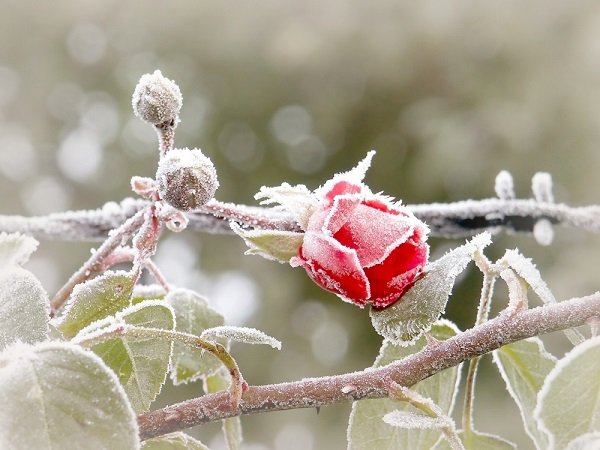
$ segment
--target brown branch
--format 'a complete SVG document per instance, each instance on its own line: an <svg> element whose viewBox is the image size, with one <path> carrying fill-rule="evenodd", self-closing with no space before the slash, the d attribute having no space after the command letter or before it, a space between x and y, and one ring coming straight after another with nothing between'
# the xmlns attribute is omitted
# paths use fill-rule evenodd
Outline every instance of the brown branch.
<svg viewBox="0 0 600 450"><path fill-rule="evenodd" d="M600 292L589 296L513 313L504 313L489 321L445 341L429 345L419 352L399 361L378 369L368 369L353 373L278 384L248 387L238 408L232 408L228 393L220 392L189 400L138 416L141 439L147 439L204 423L238 415L300 408L319 407L342 402L373 398L387 397L392 382L405 386L410 386L438 372L472 358L492 351L502 346L516 341L550 332L582 325L590 318L600 316Z"/></svg>

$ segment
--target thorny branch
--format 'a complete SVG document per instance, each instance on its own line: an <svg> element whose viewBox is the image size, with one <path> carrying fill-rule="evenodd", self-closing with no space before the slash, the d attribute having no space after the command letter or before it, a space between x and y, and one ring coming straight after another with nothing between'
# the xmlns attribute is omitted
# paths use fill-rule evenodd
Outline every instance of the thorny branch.
<svg viewBox="0 0 600 450"><path fill-rule="evenodd" d="M571 207L565 204L545 203L530 199L508 199L490 198L481 200L469 200L445 204L441 203L406 205L410 210L430 227L431 235L452 238L468 237L486 230L496 234L501 231L518 232L532 232L536 223L544 219L554 225L581 229L590 232L600 232L600 206ZM0 232L20 232L29 234L37 238L71 241L93 241L104 240L110 230L116 228L135 213L147 205L147 201L128 198L119 203L111 202L96 210L76 211L50 214L46 216L28 217L13 215L0 215ZM205 208L207 212L195 211L187 214L189 221L188 229L212 233L230 234L229 219L251 227L268 221L279 229L294 229L295 225L291 217L280 211L267 208L209 202ZM230 208L221 208L222 204ZM245 214L239 215L240 209ZM237 206L237 210L231 208Z"/></svg>
<svg viewBox="0 0 600 450"><path fill-rule="evenodd" d="M243 414L302 408L320 407L332 404L369 398L386 398L393 383L409 387L434 374L467 360L490 352L504 345L520 340L550 332L582 325L591 318L600 316L600 292L592 295L518 312L508 310L491 320L444 341L430 344L418 353L384 367L346 374L271 385L249 386L237 408L231 407L230 393L220 392L189 400L138 416L141 439L147 439L201 424Z"/></svg>

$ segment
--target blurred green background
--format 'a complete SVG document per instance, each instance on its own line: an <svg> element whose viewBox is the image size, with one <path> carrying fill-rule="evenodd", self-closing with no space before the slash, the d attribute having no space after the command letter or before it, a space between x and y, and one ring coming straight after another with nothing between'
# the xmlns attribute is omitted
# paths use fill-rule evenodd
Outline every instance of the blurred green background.
<svg viewBox="0 0 600 450"><path fill-rule="evenodd" d="M367 1L266 0L261 2L71 1L1 1L0 27L0 214L36 215L71 209L94 208L129 195L129 179L132 175L153 176L158 158L154 130L133 116L129 100L140 75L158 69L178 83L185 98L175 144L200 148L216 162L221 184L219 200L252 203L259 186L301 182L314 189L335 173L350 168L372 148L378 152L366 181L374 191L382 191L408 203L441 202L493 196L494 176L503 168L513 173L518 197L531 197L530 178L538 170L553 174L557 200L577 205L597 203L600 130L600 5L594 1L539 0ZM370 326L368 314L313 286L303 272L245 255L243 243L237 238L188 232L178 235L166 233L155 260L171 282L205 293L231 324L254 326L284 341L281 353L265 348L232 348L249 383L278 382L361 369L373 363L380 341ZM498 258L506 248L517 246L536 262L559 299L597 291L597 266L593 263L600 238L572 230L558 230L554 245L540 248L530 236L499 236L488 254ZM292 411L243 418L247 450L344 449L349 404L320 410ZM475 414L476 425L481 431L496 432L526 448L532 448L520 425L519 416L488 359L484 362ZM29 265L52 295L89 254L90 243L43 242ZM447 315L464 329L473 323L481 278L472 268L456 287ZM161 405L199 394L200 385L167 389L157 404ZM223 448L216 424L191 430L213 449ZM433 258L460 242L431 239ZM549 343L557 355L567 348L560 335ZM505 290L498 289L497 304L503 306Z"/></svg>

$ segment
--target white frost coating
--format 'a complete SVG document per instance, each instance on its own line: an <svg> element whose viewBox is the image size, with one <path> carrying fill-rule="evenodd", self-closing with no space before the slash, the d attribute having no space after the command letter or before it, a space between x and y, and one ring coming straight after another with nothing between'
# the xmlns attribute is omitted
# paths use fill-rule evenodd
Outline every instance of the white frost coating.
<svg viewBox="0 0 600 450"><path fill-rule="evenodd" d="M541 172L537 172L532 178L532 190L534 197L538 202L547 203L553 203L554 199L552 191L553 187L552 177L549 173Z"/></svg>
<svg viewBox="0 0 600 450"><path fill-rule="evenodd" d="M318 198L304 185L298 185L292 186L284 182L281 186L269 187L262 186L257 194L255 194L255 199L260 200L262 205L278 204L275 209L280 210L284 210L291 213L298 224L303 230L306 230L309 218L319 206Z"/></svg>
<svg viewBox="0 0 600 450"><path fill-rule="evenodd" d="M19 266L24 264L28 261L31 254L37 249L38 241L32 237L18 233L12 233L10 234L3 232L0 235L0 268L8 266Z"/></svg>
<svg viewBox="0 0 600 450"><path fill-rule="evenodd" d="M495 179L495 192L499 199L504 200L511 200L516 198L514 187L514 183L512 175L506 170L501 170L503 171L499 172Z"/></svg>
<svg viewBox="0 0 600 450"><path fill-rule="evenodd" d="M192 450L211 450L201 442L187 434L180 432L174 432L176 433L171 433L155 438L145 440L142 446L142 450L147 448L150 449L162 449L166 450L170 449L175 450L181 449Z"/></svg>
<svg viewBox="0 0 600 450"><path fill-rule="evenodd" d="M166 294L165 288L161 285L157 284L136 284L134 287L132 297L133 298L155 299L160 297L164 297Z"/></svg>
<svg viewBox="0 0 600 450"><path fill-rule="evenodd" d="M596 450L600 449L600 432L594 432L582 435L570 442L566 448L566 450Z"/></svg>
<svg viewBox="0 0 600 450"><path fill-rule="evenodd" d="M550 221L546 219L539 219L535 224L533 228L533 234L535 239L537 243L544 246L548 246L552 244L554 237L554 232L553 227Z"/></svg>
<svg viewBox="0 0 600 450"><path fill-rule="evenodd" d="M38 344L34 346L18 343L11 346L0 354L0 397L3 407L0 417L0 448L76 448L81 450L104 448L140 449L136 416L116 376L97 355L71 343L53 342Z"/></svg>
<svg viewBox="0 0 600 450"><path fill-rule="evenodd" d="M453 423L451 419L447 417L430 417L423 414L419 414L406 411L395 410L383 416L383 421L392 426L410 429L440 429L453 426Z"/></svg>
<svg viewBox="0 0 600 450"><path fill-rule="evenodd" d="M600 336L587 340L576 346L561 359L547 377L538 395L537 402L533 414L539 428L548 435L550 444L549 448L564 448L572 440L586 433L600 431L600 404L597 400L600 396L600 340Z"/></svg>
<svg viewBox="0 0 600 450"><path fill-rule="evenodd" d="M200 337L207 340L214 340L222 338L228 339L239 342L250 344L265 344L279 350L281 349L281 342L259 330L247 327L225 326L220 326L207 329L203 331Z"/></svg>
<svg viewBox="0 0 600 450"><path fill-rule="evenodd" d="M414 286L407 291L400 300L388 308L381 310L371 309L370 314L373 326L380 335L399 345L410 345L432 326L444 311L456 278L472 259L473 255L491 243L491 236L487 231L472 238L469 242L449 252L437 260L427 265L424 277L417 281Z"/></svg>

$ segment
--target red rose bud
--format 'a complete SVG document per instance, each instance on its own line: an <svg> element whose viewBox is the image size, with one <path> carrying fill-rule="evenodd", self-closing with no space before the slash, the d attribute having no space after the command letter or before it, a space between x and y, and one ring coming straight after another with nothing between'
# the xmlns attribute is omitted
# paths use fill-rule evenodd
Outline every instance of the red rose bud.
<svg viewBox="0 0 600 450"><path fill-rule="evenodd" d="M302 266L313 280L324 289L334 293L344 300L362 306L369 304L377 308L384 308L396 302L412 285L421 274L428 259L429 247L426 242L428 227L414 216L407 208L391 202L389 198L374 194L360 181L370 161L366 160L353 171L338 175L317 191L321 205L309 218L302 245L297 256L290 260L291 266Z"/></svg>

